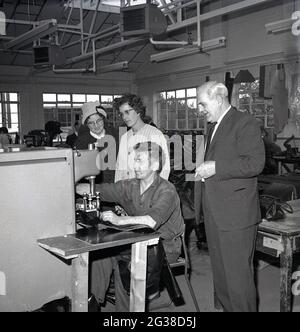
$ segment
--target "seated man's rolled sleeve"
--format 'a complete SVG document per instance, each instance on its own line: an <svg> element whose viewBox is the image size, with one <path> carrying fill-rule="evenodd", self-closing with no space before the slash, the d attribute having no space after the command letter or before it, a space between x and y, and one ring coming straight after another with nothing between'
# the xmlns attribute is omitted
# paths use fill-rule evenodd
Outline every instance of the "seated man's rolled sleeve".
<svg viewBox="0 0 300 332"><path fill-rule="evenodd" d="M156 200L152 202L152 204L148 211L145 211L145 215L149 215L156 223L154 230L155 229L159 228L161 225L168 221L174 210L176 206L177 196L175 192L171 190L165 190L159 194Z"/></svg>

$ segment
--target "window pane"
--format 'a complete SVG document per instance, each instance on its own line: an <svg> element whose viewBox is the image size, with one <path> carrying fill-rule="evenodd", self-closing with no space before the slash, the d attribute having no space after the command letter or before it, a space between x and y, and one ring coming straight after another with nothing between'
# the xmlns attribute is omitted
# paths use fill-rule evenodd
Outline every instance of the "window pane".
<svg viewBox="0 0 300 332"><path fill-rule="evenodd" d="M178 119L183 120L185 120L186 116L186 111L184 110L178 110Z"/></svg>
<svg viewBox="0 0 300 332"><path fill-rule="evenodd" d="M9 127L9 132L18 132L19 128L18 130L18 124L14 123L12 123L10 129Z"/></svg>
<svg viewBox="0 0 300 332"><path fill-rule="evenodd" d="M175 98L175 91L168 91L167 94L167 99L170 99Z"/></svg>
<svg viewBox="0 0 300 332"><path fill-rule="evenodd" d="M186 129L186 121L184 120L178 120L178 129Z"/></svg>
<svg viewBox="0 0 300 332"><path fill-rule="evenodd" d="M111 95L102 95L101 98L101 102L105 103L105 102L109 103L113 102L113 96Z"/></svg>
<svg viewBox="0 0 300 332"><path fill-rule="evenodd" d="M6 104L10 106L10 111L13 113L18 113L18 104Z"/></svg>
<svg viewBox="0 0 300 332"><path fill-rule="evenodd" d="M177 110L184 110L185 112L186 108L186 105L185 100L181 100L177 101Z"/></svg>
<svg viewBox="0 0 300 332"><path fill-rule="evenodd" d="M166 92L162 92L159 94L159 98L162 99L166 99Z"/></svg>
<svg viewBox="0 0 300 332"><path fill-rule="evenodd" d="M56 102L56 94L49 94L43 93L43 101L46 102Z"/></svg>
<svg viewBox="0 0 300 332"><path fill-rule="evenodd" d="M188 128L193 129L197 128L197 117L196 113L189 111L188 114Z"/></svg>
<svg viewBox="0 0 300 332"><path fill-rule="evenodd" d="M61 102L66 101L71 101L71 95L69 94L58 94L57 96L57 100Z"/></svg>
<svg viewBox="0 0 300 332"><path fill-rule="evenodd" d="M176 93L176 98L185 98L185 90L177 90Z"/></svg>
<svg viewBox="0 0 300 332"><path fill-rule="evenodd" d="M86 96L83 94L73 94L72 96L73 102L81 103L85 103L86 100Z"/></svg>
<svg viewBox="0 0 300 332"><path fill-rule="evenodd" d="M197 93L197 89L195 88L190 88L192 89L187 89L187 97L196 97Z"/></svg>
<svg viewBox="0 0 300 332"><path fill-rule="evenodd" d="M177 116L176 112L169 111L168 114L168 128L170 129L174 129L178 128L176 126L176 122Z"/></svg>
<svg viewBox="0 0 300 332"><path fill-rule="evenodd" d="M12 113L11 116L11 122L14 123L18 123L18 114L14 113Z"/></svg>
<svg viewBox="0 0 300 332"><path fill-rule="evenodd" d="M167 112L166 110L162 110L159 112L160 116L160 121L159 125L161 129L167 129Z"/></svg>
<svg viewBox="0 0 300 332"><path fill-rule="evenodd" d="M174 112L175 114L176 110L176 101L170 100L167 102L167 108L168 110Z"/></svg>
<svg viewBox="0 0 300 332"><path fill-rule="evenodd" d="M187 104L188 108L196 109L197 107L197 99L193 98L194 99L187 99Z"/></svg>
<svg viewBox="0 0 300 332"><path fill-rule="evenodd" d="M18 94L16 93L9 93L9 100L12 101L18 101Z"/></svg>
<svg viewBox="0 0 300 332"><path fill-rule="evenodd" d="M87 97L87 102L90 102L99 101L99 95L93 94L95 95L91 94L88 94Z"/></svg>

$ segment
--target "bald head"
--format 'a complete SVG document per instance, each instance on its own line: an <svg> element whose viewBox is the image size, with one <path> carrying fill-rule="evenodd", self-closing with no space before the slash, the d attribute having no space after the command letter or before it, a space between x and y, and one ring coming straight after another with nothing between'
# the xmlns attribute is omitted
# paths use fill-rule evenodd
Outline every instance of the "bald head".
<svg viewBox="0 0 300 332"><path fill-rule="evenodd" d="M205 92L211 99L213 98L217 98L215 97L220 96L223 98L228 100L228 90L224 84L223 83L219 83L215 81L210 81L205 83L200 87L199 92Z"/></svg>
<svg viewBox="0 0 300 332"><path fill-rule="evenodd" d="M205 114L207 118L208 122L216 122L220 117L228 108L230 105L228 99L228 91L225 85L221 83L214 81L209 81L200 86L198 95L199 101L200 112Z"/></svg>

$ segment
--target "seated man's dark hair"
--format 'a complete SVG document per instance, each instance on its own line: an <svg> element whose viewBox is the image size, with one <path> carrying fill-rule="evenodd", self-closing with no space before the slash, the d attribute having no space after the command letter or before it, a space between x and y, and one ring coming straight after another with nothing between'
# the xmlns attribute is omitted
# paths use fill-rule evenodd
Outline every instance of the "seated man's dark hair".
<svg viewBox="0 0 300 332"><path fill-rule="evenodd" d="M148 152L150 164L151 164L156 161L159 163L159 166L156 173L160 173L164 165L165 161L165 155L161 147L161 146L154 142L148 141L144 142L138 143L133 147L134 151L143 152Z"/></svg>

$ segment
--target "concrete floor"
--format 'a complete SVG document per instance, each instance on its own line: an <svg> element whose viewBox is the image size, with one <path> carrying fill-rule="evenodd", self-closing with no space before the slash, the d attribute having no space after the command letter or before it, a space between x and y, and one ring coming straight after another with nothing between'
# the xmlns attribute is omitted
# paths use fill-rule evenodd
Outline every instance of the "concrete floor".
<svg viewBox="0 0 300 332"><path fill-rule="evenodd" d="M196 238L193 232L191 232L189 248L190 252L192 268L191 282L198 301L201 312L210 312L219 311L214 308L213 301L213 288L212 275L209 256L207 251L199 250L196 245ZM267 257L257 256L255 261L257 266L256 271L257 285L259 301L259 312L279 312L280 297L279 290L279 260L277 259L266 260ZM186 304L181 306L177 306L172 305L156 311L189 312L195 311L192 299L190 295L183 275L178 275L177 279L185 298ZM300 295L293 298L293 312L300 312ZM300 261L298 258L295 262L294 271L300 271ZM162 295L167 299L167 294Z"/></svg>
<svg viewBox="0 0 300 332"><path fill-rule="evenodd" d="M213 288L212 275L209 256L207 251L198 249L196 245L196 237L193 231L189 239L189 248L192 268L191 281L201 312L214 312L219 311L214 308L213 299ZM255 261L257 266L256 270L256 274L259 303L259 312L279 312L280 297L279 288L279 263L278 259L265 260L269 257L257 256ZM159 309L149 310L155 312L195 312L195 308L186 283L183 273L176 276L178 282L184 297L185 304L178 306L172 304ZM169 302L169 297L167 291L163 291L160 298L152 301L151 306L158 306ZM293 297L293 301L292 312L300 312L300 295ZM104 312L110 312L114 311L114 306L109 303L101 310ZM300 271L300 261L298 257L295 262L294 271ZM297 287L300 291L300 286Z"/></svg>

